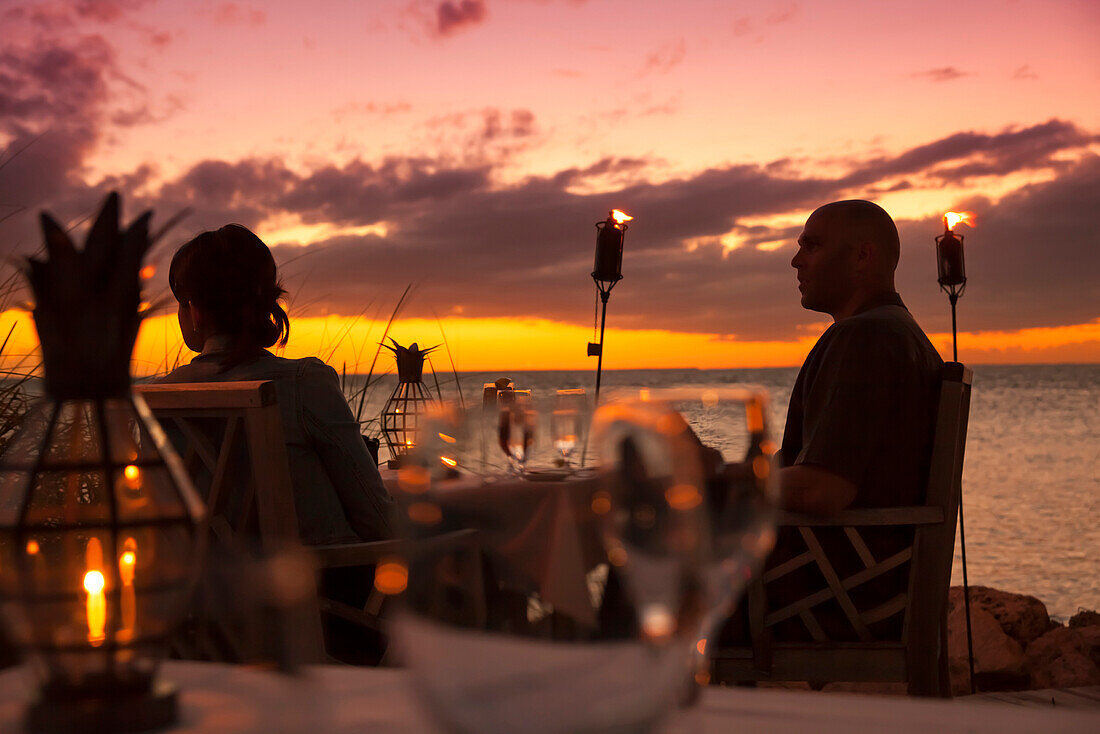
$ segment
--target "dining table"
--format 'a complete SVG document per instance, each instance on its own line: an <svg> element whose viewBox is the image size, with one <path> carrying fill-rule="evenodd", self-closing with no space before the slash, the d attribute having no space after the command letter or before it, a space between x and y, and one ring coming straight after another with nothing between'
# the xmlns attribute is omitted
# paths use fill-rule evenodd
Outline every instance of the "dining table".
<svg viewBox="0 0 1100 734"><path fill-rule="evenodd" d="M178 734L293 734L431 733L449 731L435 719L419 693L413 674L406 669L326 665L307 667L292 675L257 668L216 663L167 661L159 674L179 690L179 721L165 730ZM947 734L1077 733L1100 731L1100 717L1094 709L1028 708L993 701L916 699L890 696L707 686L693 705L670 712L656 727L658 734L758 733L819 732L824 734L880 731ZM21 731L25 706L35 689L27 667L17 667L0 672L0 733L13 734ZM531 709L531 717L554 716L549 703L545 710Z"/></svg>
<svg viewBox="0 0 1100 734"><path fill-rule="evenodd" d="M596 624L597 608L590 589L589 574L607 558L598 531L600 512L606 512L610 505L600 503L601 491L606 488L606 478L595 470L533 471L523 475L483 477L464 475L439 482L430 491L453 512L477 513L482 547L495 567L497 577L516 590L537 594L540 600L579 623L590 627ZM401 492L399 472L384 468L381 472L386 488L397 497Z"/></svg>

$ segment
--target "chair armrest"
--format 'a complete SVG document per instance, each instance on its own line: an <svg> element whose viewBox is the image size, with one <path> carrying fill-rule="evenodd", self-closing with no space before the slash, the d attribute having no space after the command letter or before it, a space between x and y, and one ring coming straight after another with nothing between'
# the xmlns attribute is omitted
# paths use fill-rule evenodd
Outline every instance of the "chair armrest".
<svg viewBox="0 0 1100 734"><path fill-rule="evenodd" d="M944 522L944 514L942 508L935 506L913 506L911 507L867 508L845 510L830 516L820 516L782 511L778 513L777 524L782 526L853 527L865 526L924 525L940 524Z"/></svg>
<svg viewBox="0 0 1100 734"><path fill-rule="evenodd" d="M320 546L312 546L311 550L317 556L319 568L333 568L353 566L363 566L375 564L384 557L402 553L406 546L405 541L395 540Z"/></svg>
<svg viewBox="0 0 1100 734"><path fill-rule="evenodd" d="M474 529L464 529L413 542L400 539L337 545L311 546L320 568L330 568L373 565L385 557L405 554L412 550L420 552L442 548L455 548L478 549L479 533Z"/></svg>

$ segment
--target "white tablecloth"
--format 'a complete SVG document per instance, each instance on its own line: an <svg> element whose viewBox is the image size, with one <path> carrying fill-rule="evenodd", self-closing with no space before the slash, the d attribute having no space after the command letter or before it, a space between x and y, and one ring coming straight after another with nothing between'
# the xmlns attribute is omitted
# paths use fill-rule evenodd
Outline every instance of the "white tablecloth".
<svg viewBox="0 0 1100 734"><path fill-rule="evenodd" d="M295 677L221 664L170 661L164 666L163 677L176 683L181 691L182 720L172 733L218 734L224 732L267 734L360 734L383 732L441 732L412 690L410 675L403 670L321 666ZM863 732L1010 734L1017 733L1100 732L1100 715L1083 711L1033 709L992 702L941 701L789 691L711 688L705 690L697 707L675 714L661 729L666 734L752 733ZM27 676L21 668L0 673L0 733L19 732L23 706L30 694Z"/></svg>

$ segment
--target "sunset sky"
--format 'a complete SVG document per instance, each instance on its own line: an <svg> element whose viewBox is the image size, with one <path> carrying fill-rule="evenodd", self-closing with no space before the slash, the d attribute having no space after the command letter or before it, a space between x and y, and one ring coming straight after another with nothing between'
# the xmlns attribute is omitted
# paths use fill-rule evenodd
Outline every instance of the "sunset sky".
<svg viewBox="0 0 1100 734"><path fill-rule="evenodd" d="M790 2L587 0L314 0L308 3L141 0L2 1L0 15L0 236L9 257L35 248L37 212L45 208L70 225L83 221L112 188L123 194L127 219L151 206L161 222L185 207L193 211L162 243L147 298L164 297L170 252L198 232L233 221L251 227L273 248L291 297L292 337L286 355L321 354L337 367L369 361L386 320L407 284L416 285L392 333L400 340L436 344L442 326L459 369L588 368L595 292L590 277L595 222L616 206L637 217L626 236L623 279L610 298L605 368L798 365L828 318L801 309L790 259L801 224L817 205L840 198L872 198L895 216L903 239L898 291L946 357L950 355L950 311L936 284L934 245L946 209L975 211L978 225L965 233L969 284L960 306L960 357L967 362L1100 362L1100 2L1080 1ZM156 371L179 352L173 309L145 324L136 356L138 371ZM34 348L27 315L6 310L0 328L18 324L9 353Z"/></svg>

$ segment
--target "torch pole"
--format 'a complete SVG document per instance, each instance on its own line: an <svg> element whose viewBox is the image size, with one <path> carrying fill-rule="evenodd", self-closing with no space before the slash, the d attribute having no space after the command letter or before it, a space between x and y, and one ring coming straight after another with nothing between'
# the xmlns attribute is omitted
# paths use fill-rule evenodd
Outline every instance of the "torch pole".
<svg viewBox="0 0 1100 734"><path fill-rule="evenodd" d="M952 287L949 297L951 307L952 323L953 351L953 361L958 363L957 336L956 305L959 294Z"/></svg>
<svg viewBox="0 0 1100 734"><path fill-rule="evenodd" d="M960 490L958 513L959 511L959 529L963 582L964 609L965 609L970 690L971 694L976 693L972 626L966 552L965 529L962 494ZM948 292L952 318L953 361L958 362L956 305L960 292L953 284Z"/></svg>
<svg viewBox="0 0 1100 734"><path fill-rule="evenodd" d="M601 289L600 293L602 304L601 314L599 348L597 368L595 392L593 410L598 404L600 391L602 372L602 362L606 317L606 313L610 290L605 290Z"/></svg>

